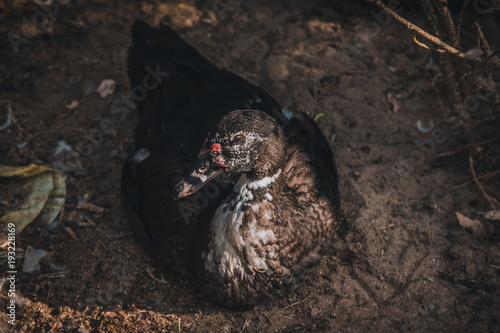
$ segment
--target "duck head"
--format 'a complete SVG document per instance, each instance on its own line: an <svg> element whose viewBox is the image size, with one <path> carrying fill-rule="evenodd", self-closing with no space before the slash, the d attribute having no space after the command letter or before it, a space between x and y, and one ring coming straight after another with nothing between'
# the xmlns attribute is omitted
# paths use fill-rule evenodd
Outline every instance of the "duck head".
<svg viewBox="0 0 500 333"><path fill-rule="evenodd" d="M273 175L285 166L287 143L285 134L276 121L264 112L253 110L237 110L229 113L219 121L209 133L200 151L196 165L187 177L174 187L173 198L177 199L194 193L213 178L222 173L233 176L237 176L244 173L249 180L258 180Z"/></svg>

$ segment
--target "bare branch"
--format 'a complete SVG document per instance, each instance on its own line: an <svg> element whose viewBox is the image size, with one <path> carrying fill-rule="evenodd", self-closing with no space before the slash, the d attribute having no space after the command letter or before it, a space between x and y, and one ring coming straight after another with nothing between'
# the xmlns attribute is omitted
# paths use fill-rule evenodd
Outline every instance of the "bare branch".
<svg viewBox="0 0 500 333"><path fill-rule="evenodd" d="M467 7L469 3L469 0L465 0L461 8L460 14L457 25L456 32L457 38L460 39L461 28L463 20L463 18L465 14L465 10Z"/></svg>
<svg viewBox="0 0 500 333"><path fill-rule="evenodd" d="M468 55L444 42L438 38L432 35L425 31L421 28L400 16L388 7L380 0L366 0L372 2L382 9L388 13L395 19L399 22L403 24L409 29L414 31L432 42L437 45L441 47L450 53L458 57L468 61L483 63L486 62L490 62L500 69L500 60L496 57L492 57L488 59L484 59L476 56Z"/></svg>

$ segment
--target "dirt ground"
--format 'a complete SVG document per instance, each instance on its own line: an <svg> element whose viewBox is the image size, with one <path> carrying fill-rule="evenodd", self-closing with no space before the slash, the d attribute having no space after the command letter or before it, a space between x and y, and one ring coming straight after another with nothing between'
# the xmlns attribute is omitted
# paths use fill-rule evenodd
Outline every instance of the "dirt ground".
<svg viewBox="0 0 500 333"><path fill-rule="evenodd" d="M62 168L67 172L67 199L59 227L51 233L35 220L17 239L19 249L29 246L47 251L38 273L17 275L16 294L17 308L15 328L7 323L7 316L0 316L0 331L39 332L312 332L500 332L500 250L498 234L478 236L459 226L455 212L483 221L480 213L492 209L475 184L456 188L472 179L466 151L440 158L428 158L458 148L464 143L452 120L445 117L448 104L444 84L430 52L413 43L413 34L397 23L384 21L385 17L368 14L366 7L343 7L327 1L254 1L226 0L204 1L133 1L75 0L44 21L41 7L32 1L0 1L0 100L9 99L17 123L0 132L0 164L21 165L36 163ZM266 89L288 109L309 111L332 142L340 174L344 221L331 255L325 257L319 269L299 290L282 300L243 312L227 311L204 298L190 283L158 268L134 238L119 202L120 171L131 146L137 115L125 105L131 93L125 65L133 19L142 19L154 25L163 18L210 60ZM115 93L103 99L95 91L95 86L105 79L116 80ZM0 183L0 205L5 213L13 199L8 180ZM106 209L101 213L74 209L79 197ZM498 198L500 182L498 176L482 183L488 195ZM20 36L23 30L34 35L17 44L17 52L6 37L10 31ZM71 146L73 152L53 155L59 139ZM423 21L402 3L402 15L425 25ZM492 19L486 32L498 34L498 24ZM9 299L4 288L0 300L3 311ZM500 161L492 161L491 169L500 168ZM65 107L75 100L79 101L76 108ZM41 21L38 28L25 22ZM0 124L6 120L3 107ZM0 267L2 277L7 267Z"/></svg>

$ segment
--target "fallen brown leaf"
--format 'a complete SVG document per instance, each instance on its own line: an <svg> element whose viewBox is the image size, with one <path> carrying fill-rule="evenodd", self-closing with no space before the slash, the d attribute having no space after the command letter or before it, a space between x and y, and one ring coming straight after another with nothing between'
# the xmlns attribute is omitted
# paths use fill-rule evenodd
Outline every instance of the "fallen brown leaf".
<svg viewBox="0 0 500 333"><path fill-rule="evenodd" d="M473 220L466 216L458 212L456 212L456 214L459 224L463 227L467 229L471 230L474 235L479 237L488 236L495 232L495 228L490 224L487 224L480 221L476 219Z"/></svg>
<svg viewBox="0 0 500 333"><path fill-rule="evenodd" d="M115 87L115 81L111 79L104 79L99 85L96 91L98 93L99 93L102 98L106 98L109 95L113 94Z"/></svg>

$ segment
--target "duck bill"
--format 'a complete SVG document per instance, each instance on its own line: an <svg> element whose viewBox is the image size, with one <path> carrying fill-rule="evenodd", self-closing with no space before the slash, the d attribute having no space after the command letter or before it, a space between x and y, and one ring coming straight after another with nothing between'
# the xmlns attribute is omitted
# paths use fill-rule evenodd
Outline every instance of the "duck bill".
<svg viewBox="0 0 500 333"><path fill-rule="evenodd" d="M183 197L189 196L197 191L210 181L221 173L224 169L213 169L209 167L204 171L200 173L200 162L198 162L194 169L190 173L186 178L180 182L174 187L172 195L174 200L177 200Z"/></svg>

